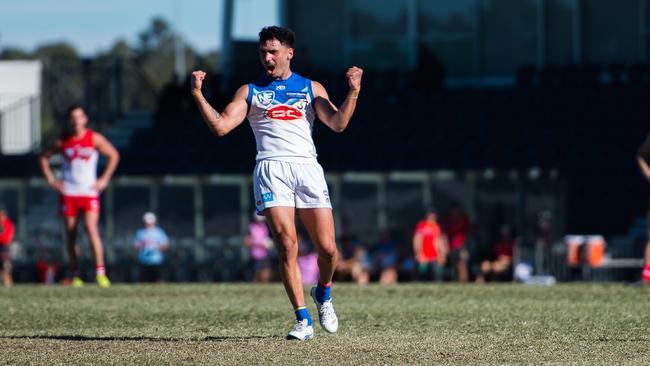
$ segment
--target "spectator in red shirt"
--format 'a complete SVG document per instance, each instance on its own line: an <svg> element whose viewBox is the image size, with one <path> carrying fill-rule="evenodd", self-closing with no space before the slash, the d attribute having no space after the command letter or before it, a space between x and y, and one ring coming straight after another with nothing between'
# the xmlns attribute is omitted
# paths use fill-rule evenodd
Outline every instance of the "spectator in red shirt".
<svg viewBox="0 0 650 366"><path fill-rule="evenodd" d="M13 285L13 280L11 270L11 266L10 245L12 242L14 237L15 231L14 225L8 216L6 209L4 207L0 207L0 264L2 267L2 279L4 286L9 287Z"/></svg>
<svg viewBox="0 0 650 366"><path fill-rule="evenodd" d="M483 283L481 282L496 280L509 280L511 276L514 252L517 240L513 237L511 228L507 225L503 225L500 230L500 239L494 244L492 256L482 262L480 267L481 269L476 278L476 282Z"/></svg>
<svg viewBox="0 0 650 366"><path fill-rule="evenodd" d="M417 225L413 237L413 248L418 266L419 279L427 279L440 281L442 279L440 270L446 261L447 250L447 246L445 238L437 221L437 212L433 209L428 209L424 220L421 220Z"/></svg>
<svg viewBox="0 0 650 366"><path fill-rule="evenodd" d="M471 225L471 222L458 203L454 203L450 208L444 220L444 230L448 237L450 250L449 257L452 265L456 272L456 277L459 282L467 282L469 278L469 272L467 263L469 259L469 253L466 247L468 237Z"/></svg>

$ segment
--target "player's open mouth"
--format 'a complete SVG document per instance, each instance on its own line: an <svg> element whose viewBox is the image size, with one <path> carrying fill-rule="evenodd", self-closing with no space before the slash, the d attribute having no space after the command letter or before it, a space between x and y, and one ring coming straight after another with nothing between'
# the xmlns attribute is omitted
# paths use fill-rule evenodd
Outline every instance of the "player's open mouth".
<svg viewBox="0 0 650 366"><path fill-rule="evenodd" d="M275 67L275 65L265 65L266 68L269 73L272 73L274 71Z"/></svg>

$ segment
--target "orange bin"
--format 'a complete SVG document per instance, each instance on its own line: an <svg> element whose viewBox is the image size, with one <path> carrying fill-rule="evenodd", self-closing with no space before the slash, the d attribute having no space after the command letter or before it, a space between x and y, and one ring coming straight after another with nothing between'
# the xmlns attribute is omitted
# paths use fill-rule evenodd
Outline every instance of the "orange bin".
<svg viewBox="0 0 650 366"><path fill-rule="evenodd" d="M604 262L605 257L605 253L606 243L602 236L589 236L586 241L587 247L587 262L590 267L594 268L602 266Z"/></svg>
<svg viewBox="0 0 650 366"><path fill-rule="evenodd" d="M567 246L567 264L571 267L576 267L580 266L582 261L581 248L584 241L584 237L576 235L572 235L565 238L565 242Z"/></svg>

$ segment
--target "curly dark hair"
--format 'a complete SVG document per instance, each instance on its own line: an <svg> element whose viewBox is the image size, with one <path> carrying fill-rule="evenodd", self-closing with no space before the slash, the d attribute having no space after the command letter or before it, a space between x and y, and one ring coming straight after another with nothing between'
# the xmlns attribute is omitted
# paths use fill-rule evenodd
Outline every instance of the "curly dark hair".
<svg viewBox="0 0 650 366"><path fill-rule="evenodd" d="M75 103L69 106L66 111L66 116L69 117L70 117L72 112L77 109L82 109L84 112L85 114L85 109L81 104Z"/></svg>
<svg viewBox="0 0 650 366"><path fill-rule="evenodd" d="M262 29L259 33L259 43L260 45L269 40L276 39L282 44L290 48L294 48L295 42L295 33L291 29L283 27L275 26L267 26Z"/></svg>

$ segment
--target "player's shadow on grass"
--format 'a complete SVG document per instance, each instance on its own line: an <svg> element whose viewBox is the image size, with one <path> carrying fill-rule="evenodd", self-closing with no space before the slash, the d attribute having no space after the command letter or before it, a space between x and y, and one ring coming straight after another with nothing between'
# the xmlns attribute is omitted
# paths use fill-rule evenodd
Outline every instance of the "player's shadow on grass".
<svg viewBox="0 0 650 366"><path fill-rule="evenodd" d="M162 342L194 342L199 341L212 342L245 341L261 339L270 339L275 337L269 336L209 336L193 338L152 337L142 336L94 336L72 335L23 335L21 336L0 336L0 339L43 339L52 340L75 341L83 342L88 341L139 341Z"/></svg>

